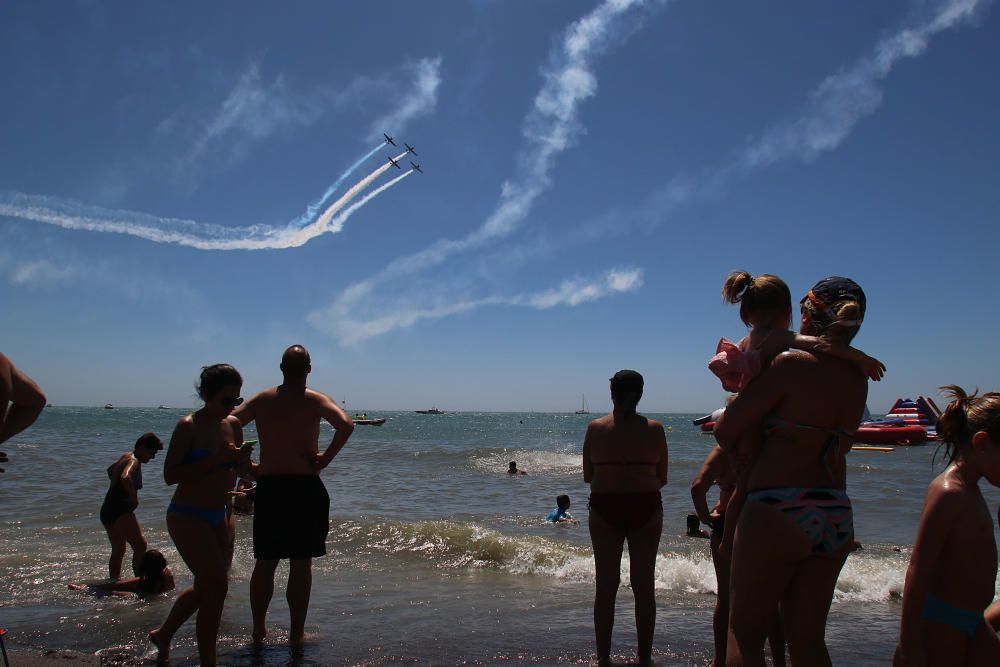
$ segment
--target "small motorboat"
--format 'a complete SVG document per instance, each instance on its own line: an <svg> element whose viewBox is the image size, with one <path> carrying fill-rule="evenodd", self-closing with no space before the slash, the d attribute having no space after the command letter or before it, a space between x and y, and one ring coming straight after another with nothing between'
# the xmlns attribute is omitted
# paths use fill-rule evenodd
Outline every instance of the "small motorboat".
<svg viewBox="0 0 1000 667"><path fill-rule="evenodd" d="M381 425L385 423L386 419L384 418L355 418L352 422L356 425Z"/></svg>
<svg viewBox="0 0 1000 667"><path fill-rule="evenodd" d="M111 404L109 403L104 406L104 409L109 410L114 409L114 406Z"/></svg>
<svg viewBox="0 0 1000 667"><path fill-rule="evenodd" d="M440 414L444 414L444 412L435 407L430 408L432 409L426 410L416 410L415 413L420 414L432 414L436 415Z"/></svg>

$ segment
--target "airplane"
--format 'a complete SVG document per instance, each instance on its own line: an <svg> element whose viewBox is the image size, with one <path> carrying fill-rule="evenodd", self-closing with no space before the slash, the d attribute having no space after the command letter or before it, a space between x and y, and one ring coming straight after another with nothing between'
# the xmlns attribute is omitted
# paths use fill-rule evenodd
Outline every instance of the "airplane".
<svg viewBox="0 0 1000 667"><path fill-rule="evenodd" d="M394 138L390 136L385 133L382 134L385 138L385 142L394 146L398 145L394 142Z"/></svg>
<svg viewBox="0 0 1000 667"><path fill-rule="evenodd" d="M417 155L415 148L404 142L404 146L406 147L408 153L409 152L413 154L413 155Z"/></svg>
<svg viewBox="0 0 1000 667"><path fill-rule="evenodd" d="M417 164L411 161L410 162L411 166L412 164L412 168L419 172L423 174L422 168Z"/></svg>
<svg viewBox="0 0 1000 667"><path fill-rule="evenodd" d="M398 169L402 170L400 166L391 156L387 156L388 161L394 166Z"/></svg>

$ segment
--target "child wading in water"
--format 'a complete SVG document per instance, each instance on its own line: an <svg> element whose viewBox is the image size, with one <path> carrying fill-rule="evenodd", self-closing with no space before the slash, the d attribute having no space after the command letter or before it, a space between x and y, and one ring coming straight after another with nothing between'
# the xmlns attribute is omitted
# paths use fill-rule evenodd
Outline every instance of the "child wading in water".
<svg viewBox="0 0 1000 667"><path fill-rule="evenodd" d="M571 501L568 495L563 494L556 497L557 505L549 514L546 520L554 524L567 523L573 525L578 525L578 521L574 519L568 511L571 505Z"/></svg>
<svg viewBox="0 0 1000 667"><path fill-rule="evenodd" d="M771 274L761 274L755 277L744 271L729 273L722 289L723 300L732 304L740 303L740 318L751 331L737 344L723 337L719 342L716 355L709 361L709 369L719 377L726 391L739 393L779 354L791 348L828 354L854 362L869 379L880 380L886 367L881 362L850 346L834 344L823 338L799 334L789 330L792 315L790 290L783 280ZM719 549L724 555L731 553L737 519L746 497L746 481L750 466L760 451L762 432L748 431L742 438L737 448L737 461L733 462L738 474L737 487L728 504L712 521L724 525L724 532ZM856 324L853 320L844 320L832 315L831 319L846 325ZM829 307L817 299L824 310ZM805 299L813 299L811 291Z"/></svg>
<svg viewBox="0 0 1000 667"><path fill-rule="evenodd" d="M899 646L894 659L894 666L973 665L1000 665L1000 640L984 619L984 612L993 600L997 573L997 550L991 513L977 484L983 476L994 486L1000 487L1000 392L968 396L959 386L950 385L942 389L954 398L938 421L937 431L946 448L950 466L929 485L922 516L905 581Z"/></svg>

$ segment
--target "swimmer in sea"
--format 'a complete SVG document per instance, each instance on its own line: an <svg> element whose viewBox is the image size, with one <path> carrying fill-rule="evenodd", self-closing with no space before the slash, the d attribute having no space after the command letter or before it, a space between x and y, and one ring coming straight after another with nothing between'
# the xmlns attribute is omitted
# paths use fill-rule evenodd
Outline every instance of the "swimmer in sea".
<svg viewBox="0 0 1000 667"><path fill-rule="evenodd" d="M554 524L563 524L578 525L578 521L574 519L568 511L571 505L570 496L563 494L556 497L557 505L547 516L546 520Z"/></svg>
<svg viewBox="0 0 1000 667"><path fill-rule="evenodd" d="M526 475L526 472L518 469L516 461L509 461L509 467L507 473L510 475Z"/></svg>

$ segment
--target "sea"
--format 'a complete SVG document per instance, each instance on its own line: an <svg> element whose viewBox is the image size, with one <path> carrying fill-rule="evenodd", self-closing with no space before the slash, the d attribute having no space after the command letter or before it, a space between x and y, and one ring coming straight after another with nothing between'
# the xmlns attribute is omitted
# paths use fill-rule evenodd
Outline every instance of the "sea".
<svg viewBox="0 0 1000 667"><path fill-rule="evenodd" d="M587 488L581 472L581 444L590 415L529 413L367 413L388 420L382 426L358 426L347 445L322 476L332 497L327 557L316 559L305 648L294 652L287 649L288 609L282 593L288 566L282 563L269 616L269 644L257 651L250 644L249 578L253 565L250 517L238 516L236 552L219 641L221 665L519 665L590 664L594 661L592 611L594 568L587 526ZM148 599L99 598L66 586L104 578L110 546L97 514L109 482L105 469L145 431L155 431L166 443L177 420L190 410L133 408L49 407L32 427L1 447L11 459L0 479L0 627L7 628L6 647L71 649L100 655L105 665L152 664L154 654L145 636L167 616L174 593ZM838 582L825 636L835 665L889 665L897 638L904 577L928 482L943 469L932 445L896 448L892 453L854 452L849 456L849 492L854 503L856 535L864 547L850 556ZM664 528L656 568L657 608L654 655L659 665L705 665L713 655L711 620L716 584L707 540L685 537L685 516L693 510L688 486L714 441L691 423L696 414L655 414L669 429L669 482L664 491ZM164 552L181 587L192 580L166 532L165 510L173 490L162 482L163 452L146 466L137 514L150 546ZM635 660L635 630L626 553L613 640L615 660ZM193 621L176 635L172 665L197 664ZM561 493L570 495L579 526L546 524L545 517ZM1000 491L982 482L990 507L1000 505ZM529 474L513 477L505 473L511 459Z"/></svg>

